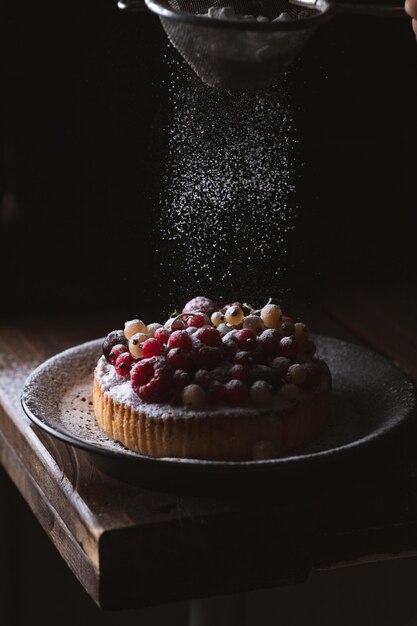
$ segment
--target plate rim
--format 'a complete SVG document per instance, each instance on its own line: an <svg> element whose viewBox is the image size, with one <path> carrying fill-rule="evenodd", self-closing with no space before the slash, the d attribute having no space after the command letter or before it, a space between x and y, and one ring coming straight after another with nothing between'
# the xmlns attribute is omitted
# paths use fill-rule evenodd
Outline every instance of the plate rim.
<svg viewBox="0 0 417 626"><path fill-rule="evenodd" d="M91 340L68 348L52 356L41 363L30 373L26 380L22 390L20 399L23 410L28 418L41 429L57 439L86 452L121 461L164 467L176 466L185 469L193 469L204 468L219 472L243 470L252 471L272 470L282 468L320 463L330 458L346 456L356 451L375 444L407 423L417 414L417 386L413 378L393 361L373 350L367 347L330 336L315 334L316 339L330 340L344 345L353 346L369 353L391 367L396 368L403 378L411 387L413 398L412 404L404 416L389 420L359 439L334 447L305 454L298 454L270 459L241 461L221 461L202 459L167 457L152 457L130 451L127 455L124 449L107 449L64 432L50 425L41 418L37 416L27 404L25 396L35 379L42 374L43 370L49 368L52 362L64 358L69 354L88 348L95 349L100 347L104 337Z"/></svg>

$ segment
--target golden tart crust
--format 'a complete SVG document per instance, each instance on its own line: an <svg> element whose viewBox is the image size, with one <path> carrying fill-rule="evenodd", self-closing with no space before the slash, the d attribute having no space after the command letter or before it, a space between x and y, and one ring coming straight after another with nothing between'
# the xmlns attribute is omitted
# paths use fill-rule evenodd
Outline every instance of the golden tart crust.
<svg viewBox="0 0 417 626"><path fill-rule="evenodd" d="M144 403L134 406L128 403L115 401L110 393L103 387L96 370L94 382L93 398L95 415L99 424L108 435L128 448L141 454L153 457L172 457L227 461L253 460L254 445L262 441L272 442L274 457L304 445L316 438L329 420L331 399L331 383L330 374L320 389L308 393L300 400L286 407L255 410L235 409L228 408L203 411L191 411L182 407L172 406L166 411L155 411L155 406Z"/></svg>

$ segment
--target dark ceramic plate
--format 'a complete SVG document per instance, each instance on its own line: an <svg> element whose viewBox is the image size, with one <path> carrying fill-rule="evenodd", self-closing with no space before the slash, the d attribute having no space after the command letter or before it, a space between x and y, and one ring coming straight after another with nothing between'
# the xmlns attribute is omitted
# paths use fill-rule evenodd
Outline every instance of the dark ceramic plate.
<svg viewBox="0 0 417 626"><path fill-rule="evenodd" d="M395 364L368 349L329 337L316 337L319 355L326 360L332 373L334 392L331 423L319 438L308 446L276 459L244 462L224 462L170 458L151 458L133 452L108 437L96 423L92 403L92 386L94 369L101 350L101 339L77 346L55 356L38 367L27 380L22 396L23 408L30 419L49 434L86 451L97 466L113 476L154 488L201 491L208 487L216 489L249 489L284 480L289 476L311 476L315 469L341 464L346 468L353 458L356 469L360 458L367 459L377 443L384 441L415 414L416 397L414 384Z"/></svg>

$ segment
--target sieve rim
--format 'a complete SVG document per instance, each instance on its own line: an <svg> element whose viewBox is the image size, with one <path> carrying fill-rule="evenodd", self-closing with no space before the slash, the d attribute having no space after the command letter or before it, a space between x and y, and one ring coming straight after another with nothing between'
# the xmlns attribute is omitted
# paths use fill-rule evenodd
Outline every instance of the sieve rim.
<svg viewBox="0 0 417 626"><path fill-rule="evenodd" d="M251 21L234 19L210 18L205 15L189 13L172 9L160 0L145 0L146 5L150 11L156 14L162 19L166 19L179 22L183 22L197 26L213 28L223 28L231 30L267 32L286 31L302 30L306 28L312 28L319 24L332 18L336 12L336 8L334 4L328 0L317 0L314 8L317 8L317 15L313 15L309 17L303 17L289 21L275 22L271 21L265 22ZM306 5L305 9L314 7Z"/></svg>

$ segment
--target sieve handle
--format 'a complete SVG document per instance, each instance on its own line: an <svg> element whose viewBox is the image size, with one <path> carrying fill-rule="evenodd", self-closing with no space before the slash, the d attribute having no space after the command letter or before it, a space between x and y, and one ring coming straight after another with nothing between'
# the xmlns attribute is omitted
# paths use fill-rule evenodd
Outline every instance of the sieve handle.
<svg viewBox="0 0 417 626"><path fill-rule="evenodd" d="M409 17L405 11L403 5L381 5L345 3L334 2L332 4L335 9L338 12L370 16L389 17Z"/></svg>
<svg viewBox="0 0 417 626"><path fill-rule="evenodd" d="M147 8L144 0L119 0L117 4L118 8L124 10L135 12L141 12L147 10Z"/></svg>

